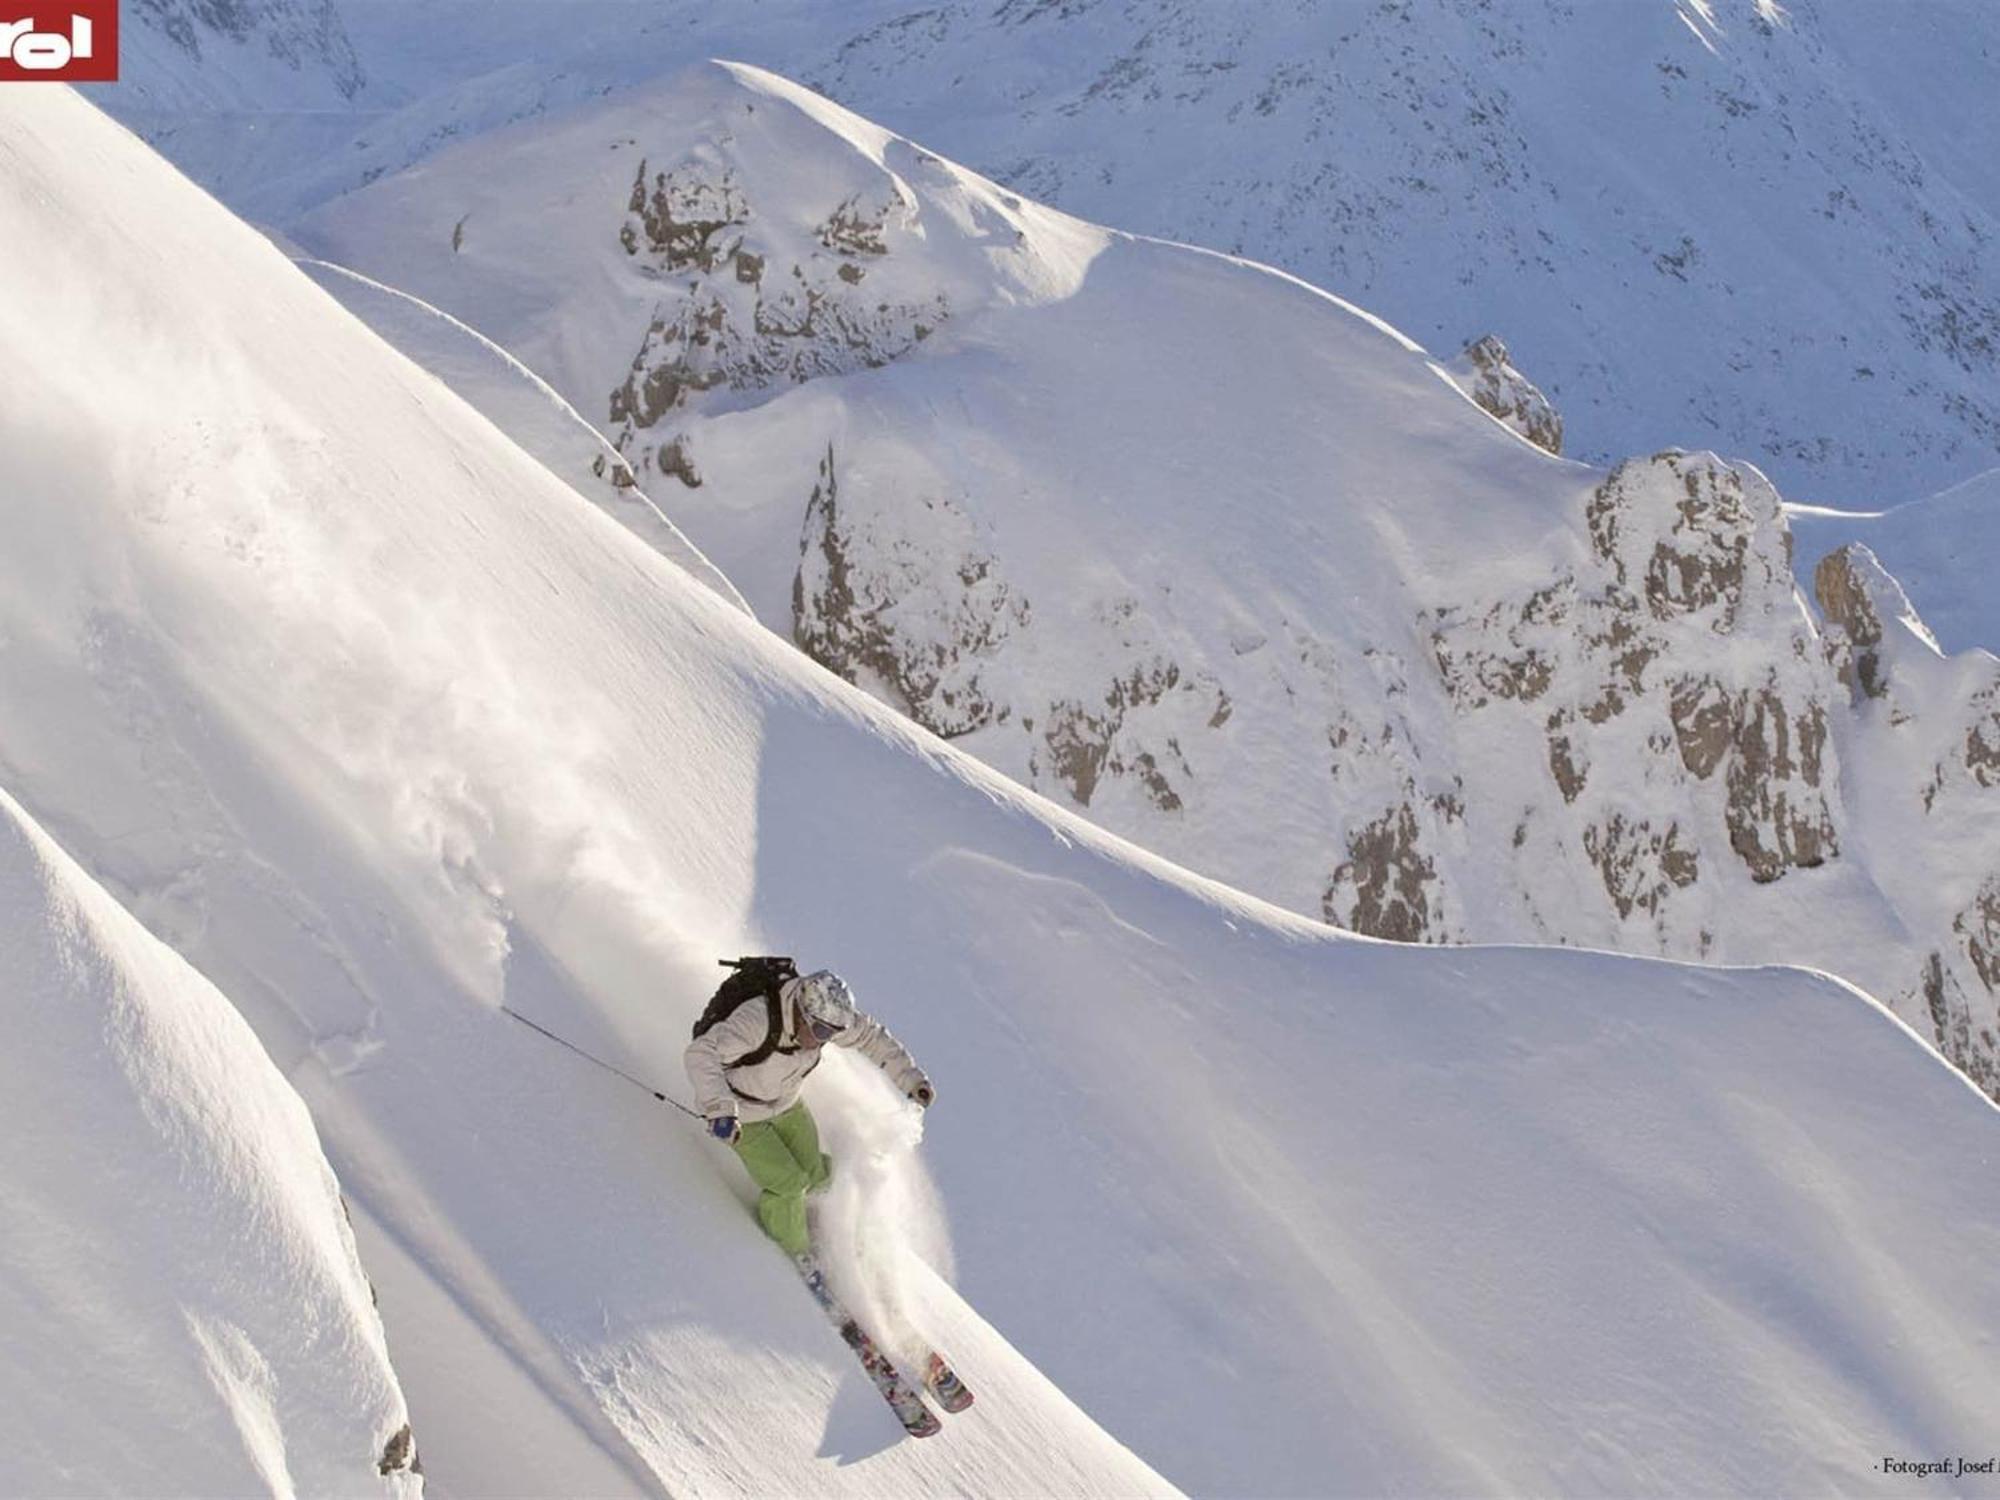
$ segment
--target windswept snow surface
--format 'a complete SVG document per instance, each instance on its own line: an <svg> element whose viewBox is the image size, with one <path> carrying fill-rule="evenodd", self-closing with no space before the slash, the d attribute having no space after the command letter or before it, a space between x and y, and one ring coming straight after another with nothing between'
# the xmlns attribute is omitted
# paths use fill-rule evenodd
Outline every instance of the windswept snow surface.
<svg viewBox="0 0 2000 1500"><path fill-rule="evenodd" d="M425 1454L440 1489L518 1493L521 1471L573 1454L577 1491L652 1494L1213 1494L1933 1492L1881 1460L1990 1449L2000 1220L1991 1192L2000 1114L1877 1006L1832 979L1530 950L1423 950L1349 939L1190 876L1026 794L813 666L587 504L353 321L273 250L68 92L24 89L0 98L0 190L13 205L1 309L0 781L237 1001L311 1104L368 1239L385 1244L385 1317L440 1341L406 1366L414 1418L454 1437ZM983 1399L928 1443L905 1443L748 1215L739 1169L678 1116L498 1014L502 1000L643 1076L677 1088L675 1058L724 954L778 947L841 969L940 1084L924 1133L873 1075L836 1056L812 1086L851 1194L898 1208L854 1253L855 1202L829 1204L846 1277L871 1282L950 1352ZM932 1272L940 1224L948 1225L957 1291Z"/></svg>
<svg viewBox="0 0 2000 1500"><path fill-rule="evenodd" d="M98 887L2 790L0 794L0 1000L7 1036L0 1060L0 1490L10 1495L419 1495L407 1444L388 1474L382 1460L408 1418L333 1177L306 1110L225 998ZM29 706L8 695L9 720Z"/></svg>

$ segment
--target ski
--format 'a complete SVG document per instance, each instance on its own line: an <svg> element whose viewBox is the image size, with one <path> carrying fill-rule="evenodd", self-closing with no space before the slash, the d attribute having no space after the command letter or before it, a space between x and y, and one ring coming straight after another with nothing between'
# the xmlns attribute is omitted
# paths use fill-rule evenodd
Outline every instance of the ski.
<svg viewBox="0 0 2000 1500"><path fill-rule="evenodd" d="M923 1371L923 1383L926 1390L947 1414L961 1413L973 1404L974 1396L940 1354L931 1350L925 1357Z"/></svg>
<svg viewBox="0 0 2000 1500"><path fill-rule="evenodd" d="M856 1357L863 1370L908 1434L917 1437L932 1436L941 1430L943 1424L868 1333L863 1329L827 1287L822 1269L809 1262L801 1262L799 1270L810 1292Z"/></svg>

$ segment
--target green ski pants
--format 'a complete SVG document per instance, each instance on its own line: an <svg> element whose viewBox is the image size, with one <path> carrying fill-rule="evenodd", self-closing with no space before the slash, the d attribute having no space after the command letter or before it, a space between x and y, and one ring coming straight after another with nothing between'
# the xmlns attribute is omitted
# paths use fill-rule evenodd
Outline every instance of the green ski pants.
<svg viewBox="0 0 2000 1500"><path fill-rule="evenodd" d="M791 1256L803 1255L810 1249L804 1195L826 1186L831 1171L820 1149L816 1123L802 1100L771 1120L744 1124L733 1147L761 1192L756 1211L763 1230Z"/></svg>

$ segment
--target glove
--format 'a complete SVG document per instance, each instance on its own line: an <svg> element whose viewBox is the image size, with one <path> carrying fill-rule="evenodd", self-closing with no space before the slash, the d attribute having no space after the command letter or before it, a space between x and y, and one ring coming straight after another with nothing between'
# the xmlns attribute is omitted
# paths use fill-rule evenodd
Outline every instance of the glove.
<svg viewBox="0 0 2000 1500"><path fill-rule="evenodd" d="M729 1144L734 1144L740 1134L739 1121L733 1116L716 1116L707 1121L709 1132L717 1139Z"/></svg>
<svg viewBox="0 0 2000 1500"><path fill-rule="evenodd" d="M931 1106L935 1098L935 1092L931 1083L927 1080L922 1080L908 1090L908 1097L926 1109Z"/></svg>

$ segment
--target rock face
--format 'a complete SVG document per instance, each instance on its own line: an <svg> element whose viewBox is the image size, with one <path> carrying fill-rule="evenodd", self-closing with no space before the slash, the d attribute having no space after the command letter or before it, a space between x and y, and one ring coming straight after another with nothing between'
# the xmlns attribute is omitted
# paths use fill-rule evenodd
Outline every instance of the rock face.
<svg viewBox="0 0 2000 1500"><path fill-rule="evenodd" d="M1441 613L1431 629L1439 671L1461 711L1478 711L1496 699L1546 703L1547 763L1565 804L1577 805L1589 788L1594 764L1619 764L1617 749L1643 721L1648 745L1673 751L1686 778L1675 789L1719 804L1729 847L1756 883L1775 881L1791 868L1814 868L1837 853L1825 696L1810 622L1795 605L1786 559L1788 540L1775 491L1759 476L1706 457L1669 452L1620 465L1596 488L1584 511L1592 550L1587 564L1530 593L1519 605L1499 604L1471 620L1459 609ZM1583 829L1583 843L1622 919L1637 909L1655 913L1670 890L1694 885L1699 855L1677 821L1615 813ZM1773 649L1750 656L1719 644L1736 636L1763 637ZM1641 878L1650 862L1667 883Z"/></svg>
<svg viewBox="0 0 2000 1500"><path fill-rule="evenodd" d="M610 396L609 413L617 446L639 473L651 469L685 478L686 452L670 424L710 391L749 393L887 364L929 337L951 313L942 292L906 301L869 284L870 273L900 240L918 231L915 205L893 181L828 203L804 246L764 229L736 173L700 149L667 170L640 159L616 239L639 271L659 286L659 302L624 381Z"/></svg>
<svg viewBox="0 0 2000 1500"><path fill-rule="evenodd" d="M1562 453L1562 419L1545 395L1514 366L1506 346L1496 335L1489 334L1470 343L1447 369L1456 383L1482 408L1535 445L1556 456Z"/></svg>
<svg viewBox="0 0 2000 1500"><path fill-rule="evenodd" d="M933 285L908 295L905 279L885 271L889 258L925 234L916 198L892 173L859 187L837 181L802 216L798 202L786 202L779 222L766 222L723 149L705 141L667 165L641 157L615 238L636 273L655 289L656 305L626 376L610 396L611 436L642 483L649 471L673 476L692 489L699 481L684 424L690 412L720 410L778 388L881 366L917 348L953 315L950 295Z"/></svg>
<svg viewBox="0 0 2000 1500"><path fill-rule="evenodd" d="M799 566L793 585L793 638L801 649L844 678L885 697L934 733L953 739L1007 718L1010 708L996 704L983 672L1012 632L1029 624L1031 608L998 576L970 518L946 497L928 497L904 519L920 524L921 541L850 522L840 511L836 452L829 446L806 509ZM939 551L957 544L950 572L932 566Z"/></svg>

